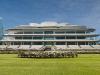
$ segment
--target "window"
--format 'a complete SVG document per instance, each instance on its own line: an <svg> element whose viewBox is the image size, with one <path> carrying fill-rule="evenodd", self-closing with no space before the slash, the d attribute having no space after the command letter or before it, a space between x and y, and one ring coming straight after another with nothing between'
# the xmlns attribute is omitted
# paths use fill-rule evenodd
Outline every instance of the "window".
<svg viewBox="0 0 100 75"><path fill-rule="evenodd" d="M21 42L14 42L14 45L21 45Z"/></svg>
<svg viewBox="0 0 100 75"><path fill-rule="evenodd" d="M34 32L34 34L43 34L43 32Z"/></svg>
<svg viewBox="0 0 100 75"><path fill-rule="evenodd" d="M23 39L32 39L32 36L24 36Z"/></svg>
<svg viewBox="0 0 100 75"><path fill-rule="evenodd" d="M81 30L80 32L76 32L76 33L81 34L85 34L84 30L83 33Z"/></svg>
<svg viewBox="0 0 100 75"><path fill-rule="evenodd" d="M54 40L54 37L52 36L44 36L44 40Z"/></svg>
<svg viewBox="0 0 100 75"><path fill-rule="evenodd" d="M0 42L0 46L1 45L4 43Z"/></svg>
<svg viewBox="0 0 100 75"><path fill-rule="evenodd" d="M77 36L77 39L85 39L85 37L83 36Z"/></svg>
<svg viewBox="0 0 100 75"><path fill-rule="evenodd" d="M17 33L13 33L16 34L23 34L23 32L15 32Z"/></svg>
<svg viewBox="0 0 100 75"><path fill-rule="evenodd" d="M31 42L23 42L23 45L31 45Z"/></svg>
<svg viewBox="0 0 100 75"><path fill-rule="evenodd" d="M65 42L56 42L56 45L65 45Z"/></svg>
<svg viewBox="0 0 100 75"><path fill-rule="evenodd" d="M84 44L88 45L88 42L84 43L86 42L78 42L78 45L86 45Z"/></svg>
<svg viewBox="0 0 100 75"><path fill-rule="evenodd" d="M33 42L34 45L42 45L42 42Z"/></svg>
<svg viewBox="0 0 100 75"><path fill-rule="evenodd" d="M64 34L66 32L54 32L57 34Z"/></svg>
<svg viewBox="0 0 100 75"><path fill-rule="evenodd" d="M66 39L76 39L75 36L66 36Z"/></svg>
<svg viewBox="0 0 100 75"><path fill-rule="evenodd" d="M43 33L48 34L53 34L53 31L46 31Z"/></svg>
<svg viewBox="0 0 100 75"><path fill-rule="evenodd" d="M54 43L52 42L44 42L44 45L54 45Z"/></svg>
<svg viewBox="0 0 100 75"><path fill-rule="evenodd" d="M33 39L43 39L43 37L35 36L34 35Z"/></svg>
<svg viewBox="0 0 100 75"><path fill-rule="evenodd" d="M54 37L57 39L65 39L65 36L56 36L58 37Z"/></svg>
<svg viewBox="0 0 100 75"><path fill-rule="evenodd" d="M18 36L19 37L15 37L15 39L22 39L22 37Z"/></svg>
<svg viewBox="0 0 100 75"><path fill-rule="evenodd" d="M24 34L33 34L33 32L24 32Z"/></svg>
<svg viewBox="0 0 100 75"><path fill-rule="evenodd" d="M76 42L67 42L67 45L76 45Z"/></svg>
<svg viewBox="0 0 100 75"><path fill-rule="evenodd" d="M73 31L69 32L65 32L68 34L75 34L75 32Z"/></svg>

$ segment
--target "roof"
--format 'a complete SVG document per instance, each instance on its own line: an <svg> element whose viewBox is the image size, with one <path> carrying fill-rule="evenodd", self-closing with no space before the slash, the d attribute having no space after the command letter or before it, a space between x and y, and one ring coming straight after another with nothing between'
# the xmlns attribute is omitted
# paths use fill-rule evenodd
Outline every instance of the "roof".
<svg viewBox="0 0 100 75"><path fill-rule="evenodd" d="M81 25L83 26L79 25L75 25L67 23L63 23L53 22L48 21L48 22L34 23L30 23L27 25L21 25L14 27L16 28L8 29L9 30L13 30L26 29L69 29L74 30L72 29L79 30L84 30L95 31L95 29L93 28L89 28L85 26Z"/></svg>

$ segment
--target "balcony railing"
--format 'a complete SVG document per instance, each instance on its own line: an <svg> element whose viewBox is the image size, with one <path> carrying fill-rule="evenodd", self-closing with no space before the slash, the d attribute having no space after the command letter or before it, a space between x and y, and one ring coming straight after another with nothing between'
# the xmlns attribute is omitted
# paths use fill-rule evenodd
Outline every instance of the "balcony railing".
<svg viewBox="0 0 100 75"><path fill-rule="evenodd" d="M27 35L33 36L37 35L38 36L42 36L46 35L55 36L64 35L68 36L66 35L70 36L68 35L73 36L77 35L80 36L99 36L100 34L92 34L89 33L85 34L4 34L4 36L18 36L22 35L20 36L24 35L28 36Z"/></svg>
<svg viewBox="0 0 100 75"><path fill-rule="evenodd" d="M59 41L57 42L61 41L65 42L66 41L70 42L71 41L81 42L85 41L89 42L88 41L94 42L92 41L100 41L100 40L94 40L82 39L66 39L68 40L64 39L57 39L53 40L49 39L51 40L38 39L32 40L34 39L12 39L14 40L10 39L12 40L8 39L4 39L6 40L0 40L3 41L50 41L54 42L55 41Z"/></svg>

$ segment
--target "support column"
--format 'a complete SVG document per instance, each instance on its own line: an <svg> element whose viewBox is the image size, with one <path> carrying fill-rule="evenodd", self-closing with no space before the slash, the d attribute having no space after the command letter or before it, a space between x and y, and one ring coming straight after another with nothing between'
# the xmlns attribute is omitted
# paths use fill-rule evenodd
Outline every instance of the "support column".
<svg viewBox="0 0 100 75"><path fill-rule="evenodd" d="M55 31L53 31L53 34L55 34Z"/></svg>
<svg viewBox="0 0 100 75"><path fill-rule="evenodd" d="M89 41L88 44L89 46Z"/></svg>
<svg viewBox="0 0 100 75"><path fill-rule="evenodd" d="M44 35L44 30L43 33Z"/></svg>
<svg viewBox="0 0 100 75"><path fill-rule="evenodd" d="M78 42L76 42L77 44L78 46Z"/></svg>
<svg viewBox="0 0 100 75"><path fill-rule="evenodd" d="M76 35L76 30L75 33Z"/></svg>
<svg viewBox="0 0 100 75"><path fill-rule="evenodd" d="M54 42L54 47L56 44L56 42Z"/></svg>
<svg viewBox="0 0 100 75"><path fill-rule="evenodd" d="M32 46L32 41L31 44Z"/></svg>
<svg viewBox="0 0 100 75"><path fill-rule="evenodd" d="M23 42L21 42L21 45L23 45Z"/></svg>
<svg viewBox="0 0 100 75"><path fill-rule="evenodd" d="M4 45L4 42L2 42L2 45Z"/></svg>
<svg viewBox="0 0 100 75"><path fill-rule="evenodd" d="M96 37L94 37L94 40L96 40Z"/></svg>
<svg viewBox="0 0 100 75"><path fill-rule="evenodd" d="M54 35L53 40L55 40L55 36ZM53 31L53 34L55 34L55 31Z"/></svg>
<svg viewBox="0 0 100 75"><path fill-rule="evenodd" d="M87 33L85 30L85 35Z"/></svg>
<svg viewBox="0 0 100 75"><path fill-rule="evenodd" d="M75 38L77 39L77 35Z"/></svg>
<svg viewBox="0 0 100 75"><path fill-rule="evenodd" d="M23 33L24 35L24 31L23 29Z"/></svg>
<svg viewBox="0 0 100 75"><path fill-rule="evenodd" d="M9 45L11 45L11 42L9 42Z"/></svg>
<svg viewBox="0 0 100 75"><path fill-rule="evenodd" d="M86 46L86 41L85 44Z"/></svg>
<svg viewBox="0 0 100 75"><path fill-rule="evenodd" d="M67 45L67 42L64 43Z"/></svg>
<svg viewBox="0 0 100 75"><path fill-rule="evenodd" d="M43 47L44 46L44 42L42 42Z"/></svg>
<svg viewBox="0 0 100 75"><path fill-rule="evenodd" d="M42 40L44 40L44 30L43 33Z"/></svg>

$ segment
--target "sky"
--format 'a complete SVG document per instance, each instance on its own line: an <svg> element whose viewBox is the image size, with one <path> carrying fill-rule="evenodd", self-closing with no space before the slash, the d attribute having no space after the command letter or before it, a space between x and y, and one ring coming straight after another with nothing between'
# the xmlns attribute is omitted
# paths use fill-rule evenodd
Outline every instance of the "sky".
<svg viewBox="0 0 100 75"><path fill-rule="evenodd" d="M100 0L0 0L0 16L2 19L3 24L5 28L5 29L10 28L12 28L18 25L20 25L27 24L31 22L40 23L46 21L62 22L66 22L71 24L80 25L84 25L90 27L94 27L97 31L95 32L100 33Z"/></svg>

